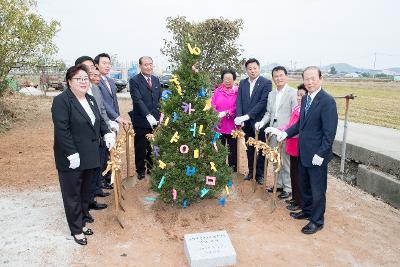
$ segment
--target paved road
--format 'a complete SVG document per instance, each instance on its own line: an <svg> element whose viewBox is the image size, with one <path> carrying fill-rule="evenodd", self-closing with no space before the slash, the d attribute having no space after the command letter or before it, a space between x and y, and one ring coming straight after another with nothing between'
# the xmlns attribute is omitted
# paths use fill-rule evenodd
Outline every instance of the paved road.
<svg viewBox="0 0 400 267"><path fill-rule="evenodd" d="M359 123L349 122L347 134L347 143L357 146L389 156L395 159L400 160L400 130L371 125L363 124ZM343 130L344 122L340 120L338 126L336 137L335 139L342 142L343 136Z"/></svg>

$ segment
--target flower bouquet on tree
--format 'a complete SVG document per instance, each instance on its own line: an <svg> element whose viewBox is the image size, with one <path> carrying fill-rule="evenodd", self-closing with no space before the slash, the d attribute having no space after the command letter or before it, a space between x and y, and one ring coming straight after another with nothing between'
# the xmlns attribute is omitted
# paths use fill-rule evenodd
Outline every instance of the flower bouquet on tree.
<svg viewBox="0 0 400 267"><path fill-rule="evenodd" d="M159 193L161 199L167 203L175 203L184 207L201 199L217 197L225 191L229 193L227 185L233 171L226 163L228 151L219 140L220 134L215 127L218 123L218 115L211 105L209 83L208 75L196 67L201 55L201 50L197 47L193 47L187 42L187 49L183 49L180 58L181 65L173 72L170 87L162 92L160 126L155 130L152 140L153 154L153 168L151 174L151 185L153 190Z"/></svg>

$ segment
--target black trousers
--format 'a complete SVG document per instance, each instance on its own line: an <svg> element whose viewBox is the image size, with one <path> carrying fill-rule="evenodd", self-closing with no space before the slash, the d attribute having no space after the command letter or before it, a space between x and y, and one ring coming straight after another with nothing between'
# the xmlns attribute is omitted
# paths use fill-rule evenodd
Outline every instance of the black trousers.
<svg viewBox="0 0 400 267"><path fill-rule="evenodd" d="M290 156L290 174L292 190L292 198L294 199L295 203L295 205L300 206L301 206L301 193L299 183L300 179L299 174L298 157L296 156Z"/></svg>
<svg viewBox="0 0 400 267"><path fill-rule="evenodd" d="M145 173L146 169L146 165L148 170L151 170L152 166L152 161L151 156L152 150L150 144L150 143L146 137L146 134L152 133L153 131L152 129L148 128L134 128L135 134L135 158L136 170L138 174L141 173Z"/></svg>
<svg viewBox="0 0 400 267"><path fill-rule="evenodd" d="M324 225L324 216L326 205L327 174L327 166L320 166L306 167L302 165L301 160L298 165L299 167L300 184L301 196L301 206L303 213L310 216L310 221L318 225Z"/></svg>
<svg viewBox="0 0 400 267"><path fill-rule="evenodd" d="M58 171L61 191L67 220L71 232L71 236L72 235L82 234L82 228L86 225L83 221L83 216L87 216L89 213L89 202L91 193L90 188L91 180L94 174L94 169L90 169L86 170L78 170L62 171Z"/></svg>
<svg viewBox="0 0 400 267"><path fill-rule="evenodd" d="M228 162L229 166L233 168L236 173L237 157L237 141L230 135L232 134L222 134L220 138L221 139L221 143L225 146L227 145L229 149Z"/></svg>
<svg viewBox="0 0 400 267"><path fill-rule="evenodd" d="M262 177L264 173L264 168L265 156L263 156L261 151L259 151L257 155L256 172L256 177ZM254 148L255 147L246 145L247 147L247 152L248 166L250 175L253 171L254 149ZM245 134L245 141L247 142L248 138L251 137L255 138L255 133L253 129L250 124L251 123L246 123L244 128L243 126L243 130ZM265 142L265 138L264 129L263 127L259 132L259 138L258 140Z"/></svg>
<svg viewBox="0 0 400 267"><path fill-rule="evenodd" d="M110 183L111 177L111 176L110 172L103 176L102 173L107 167L107 162L109 159L109 151L105 144L103 140L102 139L101 143L99 151L100 151L100 180L99 182L101 187L105 182Z"/></svg>
<svg viewBox="0 0 400 267"><path fill-rule="evenodd" d="M95 169L94 170L94 175L92 176L91 183L91 195L89 203L93 203L95 202L96 194L102 192L102 186L104 178L102 176L100 167Z"/></svg>

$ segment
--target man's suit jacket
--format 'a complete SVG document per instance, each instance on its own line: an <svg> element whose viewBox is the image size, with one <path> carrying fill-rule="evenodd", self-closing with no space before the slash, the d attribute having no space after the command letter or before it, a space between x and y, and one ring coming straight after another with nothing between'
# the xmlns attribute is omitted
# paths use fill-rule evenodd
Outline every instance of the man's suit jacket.
<svg viewBox="0 0 400 267"><path fill-rule="evenodd" d="M244 79L240 81L239 86L236 104L236 117L242 116L247 114L251 118L244 124L250 124L254 130L254 123L260 121L264 114L267 105L268 95L272 88L272 84L271 81L261 76L259 76L250 97L250 89L249 78Z"/></svg>
<svg viewBox="0 0 400 267"><path fill-rule="evenodd" d="M289 86L286 86L285 90L282 95L279 105L279 107L276 106L276 99L278 91L274 90L269 93L268 98L267 106L265 115L262 120L266 126L269 121L268 125L273 126L274 119L276 119L276 127L280 127L288 123L292 112L294 108L297 104L297 91ZM278 108L277 116L275 114Z"/></svg>
<svg viewBox="0 0 400 267"><path fill-rule="evenodd" d="M54 98L51 110L54 127L54 149L56 168L61 171L66 171L71 170L69 167L70 163L67 157L78 152L80 156L80 165L76 170L82 170L95 168L100 166L99 149L100 138L105 134L110 132L106 124L100 115L95 98L86 93L86 98L95 116L95 123L92 125L90 118L78 100L69 88Z"/></svg>
<svg viewBox="0 0 400 267"><path fill-rule="evenodd" d="M129 82L130 92L133 104L133 110L129 112L131 119L133 127L140 128L152 128L145 117L150 114L153 115L156 120L159 120L160 116L160 112L159 110L160 106L161 88L160 83L158 78L152 75L151 76L151 81L152 87L150 88L146 80L143 75L140 73L130 79Z"/></svg>
<svg viewBox="0 0 400 267"><path fill-rule="evenodd" d="M286 130L288 137L292 137L298 134L299 136L298 143L299 155L302 165L306 167L313 167L312 162L312 157L316 154L324 159L322 165L322 166L326 166L332 157L332 146L336 133L338 121L338 117L336 103L333 97L321 89L314 98L306 116L305 109L307 94L302 99L299 121L293 126Z"/></svg>
<svg viewBox="0 0 400 267"><path fill-rule="evenodd" d="M109 119L104 103L103 97L98 86L91 84L91 88L94 99L95 98L97 105L99 109L100 114L103 119L107 124L108 126Z"/></svg>
<svg viewBox="0 0 400 267"><path fill-rule="evenodd" d="M117 89L115 84L113 80L107 77L106 78L111 88L111 94L103 78L100 79L99 89L102 94L105 108L106 108L107 115L109 119L115 121L120 115L117 97L116 92L117 94Z"/></svg>

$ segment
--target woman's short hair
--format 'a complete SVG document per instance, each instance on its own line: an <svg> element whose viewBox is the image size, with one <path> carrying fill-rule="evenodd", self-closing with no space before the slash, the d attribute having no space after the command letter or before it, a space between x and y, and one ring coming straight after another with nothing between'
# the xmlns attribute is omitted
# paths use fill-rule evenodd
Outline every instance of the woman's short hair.
<svg viewBox="0 0 400 267"><path fill-rule="evenodd" d="M297 88L299 90L304 90L307 94L308 91L305 86L304 83L302 83L298 85Z"/></svg>
<svg viewBox="0 0 400 267"><path fill-rule="evenodd" d="M235 70L231 69L224 69L221 73L221 80L223 80L225 74L232 74L233 78L233 80L236 80L236 74Z"/></svg>
<svg viewBox="0 0 400 267"><path fill-rule="evenodd" d="M81 70L85 72L89 75L89 71L87 67L85 65L81 64L78 64L80 65L70 67L68 70L67 70L65 79L67 84L67 87L70 88L68 81L70 80Z"/></svg>

